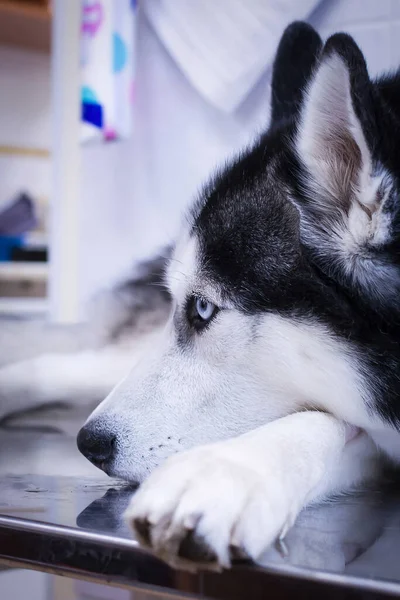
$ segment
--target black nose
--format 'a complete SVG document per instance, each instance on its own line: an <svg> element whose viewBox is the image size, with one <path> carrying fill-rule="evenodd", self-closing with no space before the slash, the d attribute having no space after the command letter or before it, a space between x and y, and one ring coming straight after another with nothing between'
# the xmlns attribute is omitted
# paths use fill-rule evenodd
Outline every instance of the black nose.
<svg viewBox="0 0 400 600"><path fill-rule="evenodd" d="M89 425L85 425L79 432L77 438L77 446L81 453L92 463L103 470L107 471L107 466L113 457L115 444L115 436L110 432L95 428Z"/></svg>

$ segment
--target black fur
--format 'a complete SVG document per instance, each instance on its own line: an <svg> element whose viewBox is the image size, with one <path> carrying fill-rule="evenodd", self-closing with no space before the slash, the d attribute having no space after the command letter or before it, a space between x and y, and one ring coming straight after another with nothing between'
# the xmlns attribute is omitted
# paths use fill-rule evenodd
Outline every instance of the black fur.
<svg viewBox="0 0 400 600"><path fill-rule="evenodd" d="M252 314L269 311L299 319L312 319L324 323L332 333L347 342L367 380L374 399L375 409L390 422L400 427L400 297L386 297L383 289L381 300L373 297L363 288L346 275L334 261L320 260L319 248L313 247L301 236L299 207L306 211L309 197L304 190L304 178L308 177L294 148L294 140L299 123L299 110L304 100L304 91L319 61L332 52L337 52L348 66L354 109L360 121L374 161L390 173L393 191L386 205L392 221L392 236L390 242L378 248L365 249L367 258L378 266L386 263L394 266L400 282L400 220L398 192L400 181L400 73L372 82L369 78L364 58L352 38L344 34L332 35L323 48L319 37L307 24L295 23L287 29L281 41L275 62L272 86L272 120L269 130L250 151L239 157L206 188L193 214L193 227L200 242L203 271L211 279L216 280L238 309Z"/></svg>
<svg viewBox="0 0 400 600"><path fill-rule="evenodd" d="M320 37L310 25L302 22L293 22L286 30L280 42L274 62L271 93L271 115L272 123L280 123L291 118L299 109L303 95L304 86L311 74L322 48L322 41Z"/></svg>

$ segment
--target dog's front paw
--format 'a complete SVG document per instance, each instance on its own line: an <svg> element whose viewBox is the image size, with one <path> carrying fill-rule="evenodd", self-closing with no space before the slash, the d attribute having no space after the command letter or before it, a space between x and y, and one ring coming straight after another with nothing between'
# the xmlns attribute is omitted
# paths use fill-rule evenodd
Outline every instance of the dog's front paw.
<svg viewBox="0 0 400 600"><path fill-rule="evenodd" d="M232 454L221 444L195 449L170 458L146 481L133 498L126 514L128 521L140 543L146 546L173 566L194 570L203 568L220 569L229 567L232 558L245 557L256 560L262 553L292 521L289 503L282 484L273 472L267 477Z"/></svg>

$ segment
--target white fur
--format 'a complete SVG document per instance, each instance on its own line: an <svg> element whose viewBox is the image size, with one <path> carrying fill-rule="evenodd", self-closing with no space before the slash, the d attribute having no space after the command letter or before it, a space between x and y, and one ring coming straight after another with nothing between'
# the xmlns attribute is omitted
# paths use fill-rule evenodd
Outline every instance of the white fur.
<svg viewBox="0 0 400 600"><path fill-rule="evenodd" d="M302 113L301 123L299 129L298 144L299 154L311 173L313 173L319 187L318 192L323 189L329 192L333 198L337 198L338 188L343 182L336 180L334 176L339 158L335 150L335 142L340 140L348 133L355 141L361 153L362 166L361 171L358 175L359 179L358 186L361 191L360 200L367 205L373 204L375 197L373 193L374 186L371 180L372 163L370 153L367 146L362 129L353 109L350 91L349 73L342 59L336 54L332 54L322 62L310 84ZM325 208L330 209L335 209L335 201Z"/></svg>
<svg viewBox="0 0 400 600"><path fill-rule="evenodd" d="M148 527L149 539L138 538L172 565L196 570L197 565L178 556L180 544L190 532L200 543L211 549L214 557L206 566L217 569L230 566L232 549L241 555L257 560L277 537L283 537L293 524L303 506L324 497L328 493L341 492L344 484L350 488L363 479L367 473L371 474L371 442L365 435L357 437L346 445L346 426L331 416L316 412L304 412L283 418L231 440L197 448L168 459L142 487L132 500L126 514L128 522L138 534L143 526Z"/></svg>
<svg viewBox="0 0 400 600"><path fill-rule="evenodd" d="M133 362L134 367L90 416L86 426L115 436L115 453L110 474L142 482L156 469L133 499L126 517L139 536L148 527L150 547L173 564L197 569L199 564L178 558L179 544L189 532L201 539L213 556L210 567L221 568L230 565L232 546L255 559L279 536L284 535L304 506L334 493L349 490L374 473L378 455L375 444L393 459L400 460L399 434L377 415L362 369L351 346L313 318L296 319L270 313L247 315L224 302L223 292L202 272L196 235L185 232L179 242L166 276L174 301L174 308L183 320L186 298L198 293L221 308L208 328L182 342L173 315L164 328L156 332L142 358L136 360L132 346L85 352L75 356L46 357L0 371L0 389L19 397L17 409L31 406L33 389L42 403L91 391L94 381L96 394L113 384ZM362 132L351 107L347 72L340 58L332 57L319 70L309 90L309 100L303 118L300 146L303 158L316 175L315 198L323 186L334 200L339 180L332 179L337 157L326 155L326 135L343 126L352 134L363 156L352 209L334 233L339 241L339 253L348 258L369 235L381 239L388 235L388 223L383 220L376 224L356 202L378 217L379 210L374 205L377 184L371 173L371 162ZM328 253L338 251L337 245L315 238ZM364 266L360 275L368 286L371 266ZM322 204L322 212L333 208Z"/></svg>
<svg viewBox="0 0 400 600"><path fill-rule="evenodd" d="M174 255L168 266L166 274L166 280L169 289L172 295L177 301L182 303L184 300L185 286L192 281L195 273L196 263L196 243L195 238L190 238L185 231L177 244Z"/></svg>
<svg viewBox="0 0 400 600"><path fill-rule="evenodd" d="M344 182L339 180L335 176L341 161L339 142L346 136L353 139L361 155L361 170L357 173L358 179L354 188L358 201L373 211L375 207L376 191L380 181L372 180L372 159L359 121L354 111L350 91L350 83L348 70L342 59L336 53L324 59L309 87L302 112L298 138L298 146L299 154L310 172L315 177L316 193L317 198L322 190L329 192L331 201L325 206L325 210L335 210L339 193ZM364 237L366 229L362 228L360 232Z"/></svg>

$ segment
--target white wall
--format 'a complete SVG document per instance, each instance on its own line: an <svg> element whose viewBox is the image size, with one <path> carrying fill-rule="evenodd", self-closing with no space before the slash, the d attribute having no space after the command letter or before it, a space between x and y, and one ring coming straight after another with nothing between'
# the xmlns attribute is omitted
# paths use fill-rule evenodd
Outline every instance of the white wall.
<svg viewBox="0 0 400 600"><path fill-rule="evenodd" d="M315 12L311 22L316 26L323 37L339 31L344 31L352 35L363 51L367 61L370 73L373 77L385 71L400 67L400 0L325 0Z"/></svg>
<svg viewBox="0 0 400 600"><path fill-rule="evenodd" d="M4 47L0 47L0 145L32 147L49 149L50 145L50 58L45 54ZM8 156L0 155L0 205L9 200L21 189L25 189L35 195L50 197L50 160L39 158Z"/></svg>
<svg viewBox="0 0 400 600"><path fill-rule="evenodd" d="M82 229L87 237L87 246L92 249L82 257L82 292L85 298L91 291L114 276L125 273L136 259L148 256L175 237L181 221L182 213L210 172L235 149L242 147L267 120L268 114L267 75L263 78L253 96L233 115L225 114L211 107L194 90L155 36L144 16L140 14L138 30L138 56L134 118L134 133L131 140L114 144L86 147L83 151L83 200L85 207L82 216L84 223Z"/></svg>

